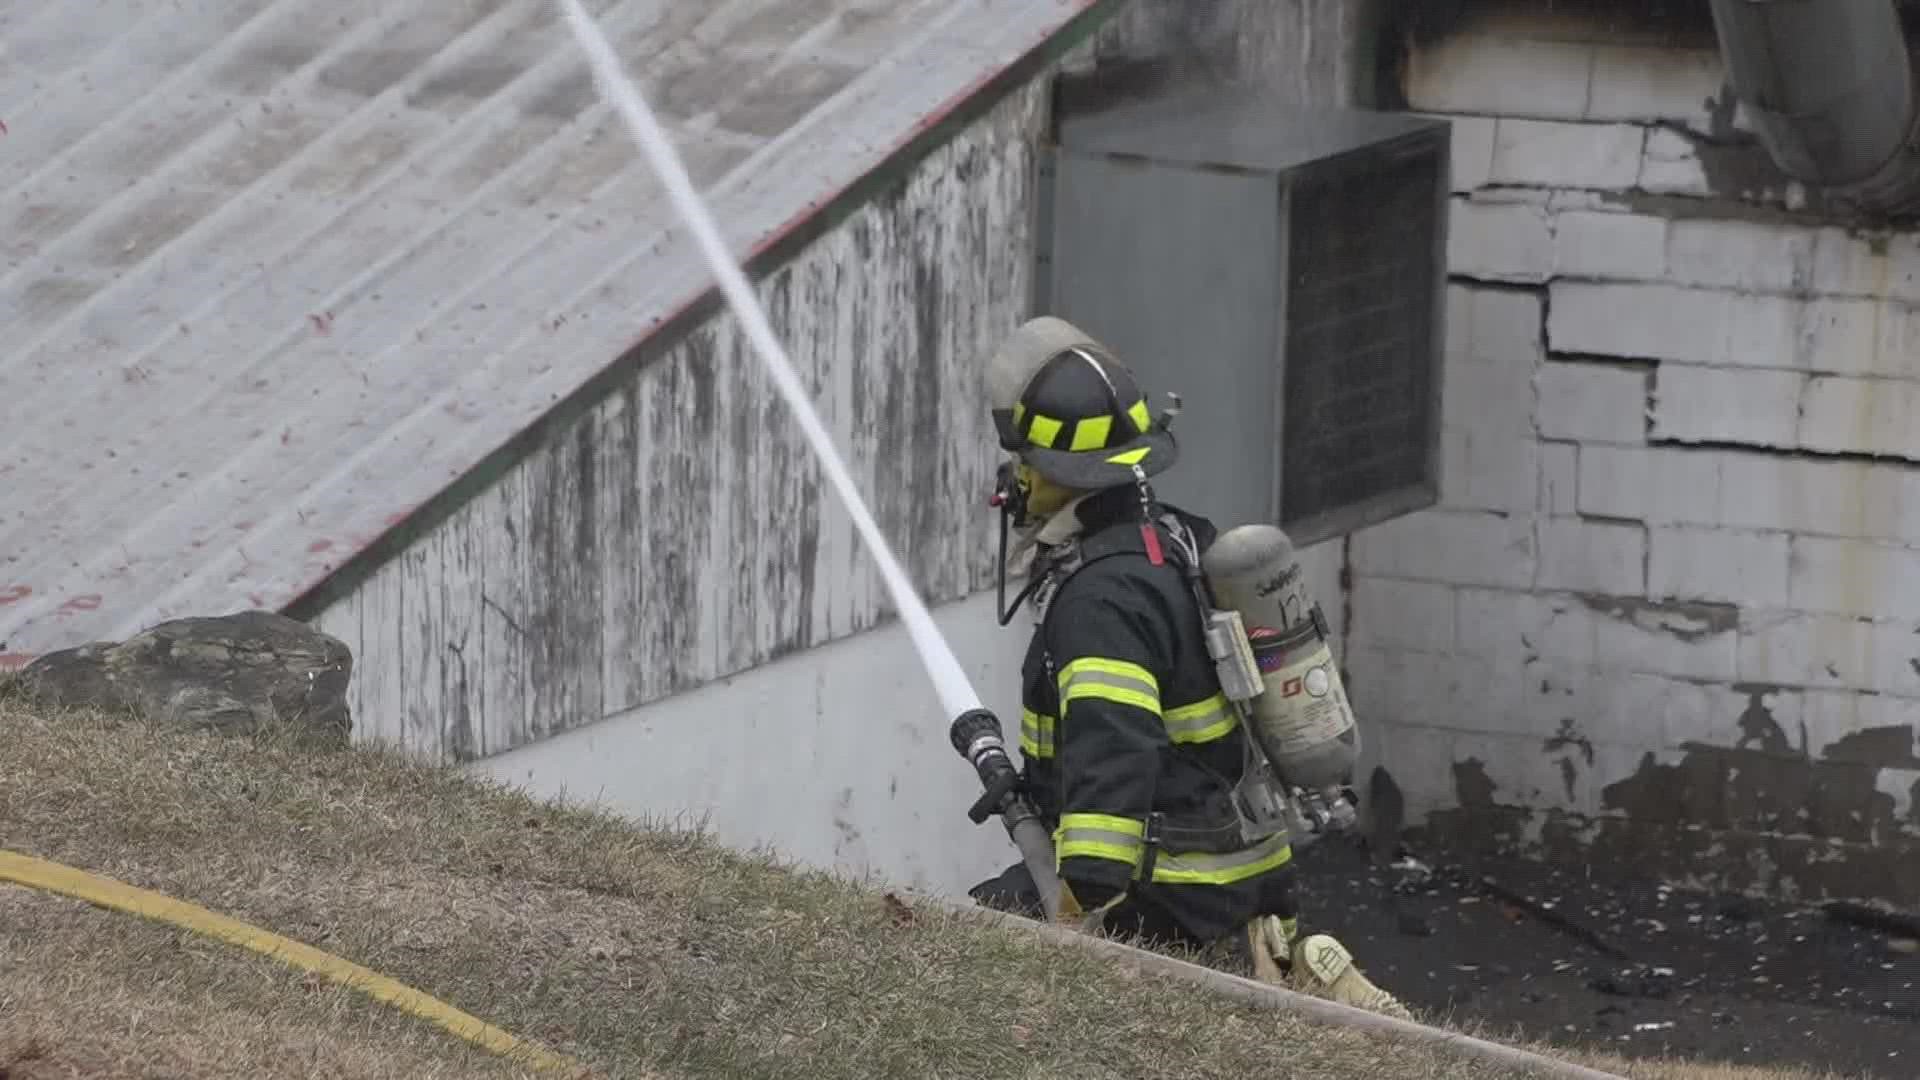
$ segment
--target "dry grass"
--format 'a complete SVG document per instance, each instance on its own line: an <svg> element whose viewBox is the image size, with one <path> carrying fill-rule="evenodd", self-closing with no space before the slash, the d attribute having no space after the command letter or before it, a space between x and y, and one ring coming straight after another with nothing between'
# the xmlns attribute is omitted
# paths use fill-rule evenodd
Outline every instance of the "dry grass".
<svg viewBox="0 0 1920 1080"><path fill-rule="evenodd" d="M0 885L0 1075L12 1080L94 1077L300 1076L351 1075L382 1079L517 1076L484 1050L463 1051L457 1042L357 994L264 959L171 928L15 887Z"/></svg>
<svg viewBox="0 0 1920 1080"><path fill-rule="evenodd" d="M1177 983L1120 969L1083 952L926 909L907 913L851 883L728 852L688 832L645 829L365 751L310 757L280 745L156 731L136 720L32 714L0 692L0 844L178 896L326 949L420 988L484 1019L619 1076L740 1077L1103 1077L1490 1078L1516 1075L1443 1054L1217 1001ZM191 1077L512 1075L499 1064L434 1028L243 951L72 902L0 887L0 1078L90 1075ZM1605 1064L1635 1078L1782 1078L1790 1074L1664 1070Z"/></svg>

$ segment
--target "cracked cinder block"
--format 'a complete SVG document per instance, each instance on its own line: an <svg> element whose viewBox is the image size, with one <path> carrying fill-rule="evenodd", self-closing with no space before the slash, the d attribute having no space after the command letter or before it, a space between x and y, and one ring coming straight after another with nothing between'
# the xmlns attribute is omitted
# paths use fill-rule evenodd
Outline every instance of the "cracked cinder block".
<svg viewBox="0 0 1920 1080"><path fill-rule="evenodd" d="M1898 301L1871 299L1820 298L1804 302L1798 316L1799 338L1795 352L1809 371L1862 376L1883 376L1909 378L1915 374L1912 358L1920 349L1920 313Z"/></svg>
<svg viewBox="0 0 1920 1080"><path fill-rule="evenodd" d="M1573 443L1546 442L1540 444L1538 486L1535 508L1541 512L1557 516L1570 516L1578 513L1577 488L1579 448Z"/></svg>
<svg viewBox="0 0 1920 1080"><path fill-rule="evenodd" d="M1590 521L1577 518L1551 518L1540 521L1538 568L1535 583L1538 588L1619 595L1641 595L1645 588L1646 529L1638 524Z"/></svg>
<svg viewBox="0 0 1920 1080"><path fill-rule="evenodd" d="M1792 448L1799 444L1800 396L1807 377L1794 372L1748 368L1711 367L1678 363L1662 363L1655 372L1651 435L1658 439L1685 442L1737 443L1769 447Z"/></svg>
<svg viewBox="0 0 1920 1080"><path fill-rule="evenodd" d="M1718 521L1733 526L1781 530L1795 533L1869 539L1920 540L1920 478L1904 467L1855 461L1730 452L1722 459Z"/></svg>
<svg viewBox="0 0 1920 1080"><path fill-rule="evenodd" d="M1640 171L1646 129L1633 124L1590 124L1521 119L1503 115L1496 126L1494 152L1490 178L1493 183L1555 188L1626 190L1634 187Z"/></svg>
<svg viewBox="0 0 1920 1080"><path fill-rule="evenodd" d="M1599 283L1556 280L1550 287L1551 303L1547 339L1554 352L1675 361L1695 364L1798 368L1799 304L1790 298L1744 294L1663 283Z"/></svg>
<svg viewBox="0 0 1920 1080"><path fill-rule="evenodd" d="M1713 194L1712 185L1697 150L1695 141L1683 133L1664 128L1653 128L1647 134L1637 181L1638 187L1647 192L1655 194L1707 197Z"/></svg>
<svg viewBox="0 0 1920 1080"><path fill-rule="evenodd" d="M1721 453L1660 447L1646 448L1601 446L1582 447L1579 458L1577 507L1580 514L1641 520L1651 523L1714 523L1718 521Z"/></svg>
<svg viewBox="0 0 1920 1080"><path fill-rule="evenodd" d="M1788 606L1794 610L1887 618L1912 617L1920 608L1920 551L1867 541L1800 536L1793 539Z"/></svg>
<svg viewBox="0 0 1920 1080"><path fill-rule="evenodd" d="M1722 94L1725 68L1718 50L1639 45L1601 45L1595 47L1591 80L1585 117L1589 119L1644 122L1663 121L1679 124L1694 130L1707 131L1714 127L1714 103Z"/></svg>
<svg viewBox="0 0 1920 1080"><path fill-rule="evenodd" d="M1595 615L1581 600L1568 595L1463 587L1456 592L1456 648L1462 652L1491 657L1545 658L1590 666L1596 658Z"/></svg>
<svg viewBox="0 0 1920 1080"><path fill-rule="evenodd" d="M1425 111L1579 119L1585 110L1593 46L1581 43L1478 34L1456 34L1414 47L1406 58L1403 88L1410 108Z"/></svg>
<svg viewBox="0 0 1920 1080"><path fill-rule="evenodd" d="M1524 587L1532 582L1535 561L1532 523L1500 514L1473 511L1431 510L1398 518L1355 533L1350 550L1351 568L1356 575L1376 575L1460 584Z"/></svg>
<svg viewBox="0 0 1920 1080"><path fill-rule="evenodd" d="M1371 732L1379 725L1458 727L1469 717L1487 709L1489 702L1509 699L1489 661L1484 657L1355 644L1348 656L1349 689L1360 723Z"/></svg>
<svg viewBox="0 0 1920 1080"><path fill-rule="evenodd" d="M1845 689L1920 697L1920 623L1907 620L1874 620L1851 615L1752 609L1741 612L1738 677L1742 682Z"/></svg>
<svg viewBox="0 0 1920 1080"><path fill-rule="evenodd" d="M1442 405L1444 426L1486 434L1490 438L1504 435L1533 436L1533 372L1545 355L1542 339L1543 299L1535 293L1454 286L1448 292L1448 339Z"/></svg>
<svg viewBox="0 0 1920 1080"><path fill-rule="evenodd" d="M1656 526L1649 529L1649 548L1647 596L1657 599L1704 600L1744 605L1785 606L1788 596L1789 543L1786 534L1688 526Z"/></svg>
<svg viewBox="0 0 1920 1080"><path fill-rule="evenodd" d="M1724 686L1710 686L1659 675L1641 673L1625 676L1625 709L1606 724L1607 737L1624 741L1629 732L1642 736L1641 746L1657 741L1660 746L1677 749L1688 744L1728 745L1738 737L1737 721L1743 702Z"/></svg>
<svg viewBox="0 0 1920 1080"><path fill-rule="evenodd" d="M1354 578L1351 595L1352 609L1351 637L1354 643L1445 652L1454 648L1455 614L1453 587L1444 584L1366 576Z"/></svg>
<svg viewBox="0 0 1920 1080"><path fill-rule="evenodd" d="M1700 218L1672 221L1667 238L1667 278L1675 284L1744 291L1783 292L1808 289L1813 277L1816 233L1801 226L1741 220Z"/></svg>
<svg viewBox="0 0 1920 1080"><path fill-rule="evenodd" d="M1725 681L1734 679L1737 667L1738 632L1735 611L1731 606L1677 602L1663 602L1620 598L1596 625L1596 659L1601 667L1677 677Z"/></svg>
<svg viewBox="0 0 1920 1080"><path fill-rule="evenodd" d="M1815 758L1877 765L1884 764L1911 765L1916 750L1914 732L1920 724L1920 700L1838 690L1811 690L1804 693L1799 735L1806 750Z"/></svg>
<svg viewBox="0 0 1920 1080"><path fill-rule="evenodd" d="M1905 232L1857 234L1839 226L1817 229L1812 289L1819 296L1882 298L1920 305L1920 235Z"/></svg>
<svg viewBox="0 0 1920 1080"><path fill-rule="evenodd" d="M1798 424L1797 444L1809 449L1832 452L1858 452L1920 461L1920 423L1914 422L1920 408L1920 383L1904 380L1815 375L1808 382Z"/></svg>
<svg viewBox="0 0 1920 1080"><path fill-rule="evenodd" d="M1448 241L1448 269L1451 274L1482 280L1521 283L1542 283L1552 275L1554 264L1554 240L1546 207L1525 202L1488 202L1456 197L1452 202Z"/></svg>
<svg viewBox="0 0 1920 1080"><path fill-rule="evenodd" d="M1534 401L1531 364L1524 357L1512 355L1504 360L1467 358L1448 363L1442 401L1443 426L1454 430L1483 432L1490 437L1532 437Z"/></svg>
<svg viewBox="0 0 1920 1080"><path fill-rule="evenodd" d="M1559 213L1554 220L1554 274L1564 277L1645 281L1660 279L1666 272L1668 222L1665 218L1631 213L1584 210L1570 210Z"/></svg>
<svg viewBox="0 0 1920 1080"><path fill-rule="evenodd" d="M1453 193L1469 193L1487 185L1491 172L1496 120L1487 116L1445 116L1451 127L1450 150L1451 163L1450 177Z"/></svg>
<svg viewBox="0 0 1920 1080"><path fill-rule="evenodd" d="M1445 507L1521 513L1533 510L1539 498L1541 446L1530 434L1514 434L1496 428L1443 428L1440 504Z"/></svg>
<svg viewBox="0 0 1920 1080"><path fill-rule="evenodd" d="M1459 347L1462 358L1484 359L1512 365L1515 370L1525 370L1530 378L1532 367L1544 358L1544 296L1537 291L1487 288L1458 285L1450 287L1450 298L1456 289L1460 298L1457 309L1450 299L1449 318L1458 317L1458 338L1454 336L1455 327L1449 326L1449 341Z"/></svg>
<svg viewBox="0 0 1920 1080"><path fill-rule="evenodd" d="M1626 366L1575 361L1549 361L1543 364L1535 378L1537 400L1536 425L1542 437L1580 441L1629 444L1644 443L1647 429L1649 376L1645 370Z"/></svg>

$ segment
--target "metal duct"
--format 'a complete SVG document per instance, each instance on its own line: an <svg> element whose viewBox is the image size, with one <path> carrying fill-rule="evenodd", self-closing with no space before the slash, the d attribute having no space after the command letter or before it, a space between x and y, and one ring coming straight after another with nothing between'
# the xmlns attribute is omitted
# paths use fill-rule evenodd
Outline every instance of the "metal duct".
<svg viewBox="0 0 1920 1080"><path fill-rule="evenodd" d="M1920 197L1920 160L1913 143L1916 112L1913 75L1903 29L1894 0L1710 0L1714 22L1732 88L1749 113L1763 145L1786 174L1807 184L1837 190L1878 209L1895 209Z"/></svg>

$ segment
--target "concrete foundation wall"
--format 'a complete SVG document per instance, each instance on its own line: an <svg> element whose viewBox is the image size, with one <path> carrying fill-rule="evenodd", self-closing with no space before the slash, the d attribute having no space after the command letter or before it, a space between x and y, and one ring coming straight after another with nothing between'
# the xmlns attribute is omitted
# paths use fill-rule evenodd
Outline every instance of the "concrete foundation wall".
<svg viewBox="0 0 1920 1080"><path fill-rule="evenodd" d="M1412 45L1401 72L1409 106L1456 122L1443 506L1354 537L1349 658L1357 703L1375 722L1382 760L1435 832L1460 843L1628 862L1675 878L1793 894L1920 898L1920 757L1920 422L1920 237L1841 222L1773 170L1728 103L1710 33L1535 15L1464 20Z"/></svg>
<svg viewBox="0 0 1920 1080"><path fill-rule="evenodd" d="M543 796L557 795L645 820L690 825L703 822L721 842L741 849L766 847L806 865L954 895L1019 859L997 819L975 827L964 814L981 789L973 771L948 744L946 717L903 627L896 621L473 764L472 769ZM996 625L992 590L934 609L934 615L983 701L999 715L1010 742L1018 741L1018 670L1030 623Z"/></svg>

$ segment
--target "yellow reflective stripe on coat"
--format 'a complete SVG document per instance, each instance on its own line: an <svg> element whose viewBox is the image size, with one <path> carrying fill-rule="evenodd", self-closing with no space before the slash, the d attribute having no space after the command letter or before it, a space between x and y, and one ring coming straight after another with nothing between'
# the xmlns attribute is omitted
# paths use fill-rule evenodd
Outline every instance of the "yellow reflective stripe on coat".
<svg viewBox="0 0 1920 1080"><path fill-rule="evenodd" d="M1251 878L1286 865L1291 859L1290 836L1282 832L1241 851L1227 854L1192 853L1175 855L1162 850L1158 854L1152 874L1152 881L1159 884L1225 886Z"/></svg>
<svg viewBox="0 0 1920 1080"><path fill-rule="evenodd" d="M1141 820L1118 816L1092 813L1062 814L1059 827L1054 832L1057 867L1061 860L1072 857L1100 858L1126 863L1137 868L1144 850L1145 823Z"/></svg>
<svg viewBox="0 0 1920 1080"><path fill-rule="evenodd" d="M1222 738L1234 730L1237 718L1223 694L1217 693L1203 701L1166 710L1164 720L1170 742L1178 744L1204 743Z"/></svg>
<svg viewBox="0 0 1920 1080"><path fill-rule="evenodd" d="M1020 745L1023 756L1044 759L1053 757L1055 752L1056 718L1037 713L1029 709L1023 709Z"/></svg>
<svg viewBox="0 0 1920 1080"><path fill-rule="evenodd" d="M1161 712L1157 681L1147 669L1126 661L1096 657L1082 657L1068 663L1060 671L1058 681L1062 714L1066 715L1068 702L1079 699L1099 699L1140 708L1158 716Z"/></svg>

